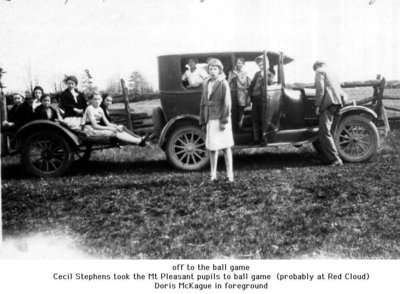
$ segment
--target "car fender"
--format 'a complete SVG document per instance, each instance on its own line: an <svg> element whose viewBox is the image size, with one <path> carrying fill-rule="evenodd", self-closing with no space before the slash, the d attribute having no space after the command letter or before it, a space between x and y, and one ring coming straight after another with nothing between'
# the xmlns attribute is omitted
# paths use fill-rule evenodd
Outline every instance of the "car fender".
<svg viewBox="0 0 400 294"><path fill-rule="evenodd" d="M184 120L189 120L195 123L199 124L199 116L188 114L184 114L186 115L179 115L175 117L168 121L168 122L163 128L159 138L158 146L163 149L163 145L164 145L167 139L167 137L169 133L176 125L178 123Z"/></svg>
<svg viewBox="0 0 400 294"><path fill-rule="evenodd" d="M20 142L34 132L38 130L51 130L56 132L66 137L73 144L72 147L78 146L82 143L78 136L65 127L59 123L48 120L35 120L26 124L19 129L13 138L13 142L15 139L18 143L17 148L20 149Z"/></svg>
<svg viewBox="0 0 400 294"><path fill-rule="evenodd" d="M378 118L377 114L371 109L367 107L358 105L349 105L351 106L346 106L339 111L339 115L343 117L344 116L348 116L346 115L355 113L359 114L364 114L371 115L374 119L374 120Z"/></svg>

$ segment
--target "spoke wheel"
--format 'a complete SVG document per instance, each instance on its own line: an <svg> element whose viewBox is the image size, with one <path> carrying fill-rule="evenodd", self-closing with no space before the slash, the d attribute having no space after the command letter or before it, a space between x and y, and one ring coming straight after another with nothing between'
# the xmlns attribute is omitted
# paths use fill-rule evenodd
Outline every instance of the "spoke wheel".
<svg viewBox="0 0 400 294"><path fill-rule="evenodd" d="M202 169L209 163L209 154L205 147L205 135L197 126L181 126L174 130L168 140L166 152L167 158L173 166L182 170L190 171Z"/></svg>
<svg viewBox="0 0 400 294"><path fill-rule="evenodd" d="M334 136L336 146L340 157L347 162L364 162L369 160L377 151L379 143L379 136L378 131L374 123L366 117L357 115L351 115L340 121Z"/></svg>
<svg viewBox="0 0 400 294"><path fill-rule="evenodd" d="M71 164L72 154L70 146L64 137L54 132L43 131L41 132L35 133L28 137L23 146L21 156L22 161L28 172L36 176L43 177L49 177L60 176L65 173Z"/></svg>

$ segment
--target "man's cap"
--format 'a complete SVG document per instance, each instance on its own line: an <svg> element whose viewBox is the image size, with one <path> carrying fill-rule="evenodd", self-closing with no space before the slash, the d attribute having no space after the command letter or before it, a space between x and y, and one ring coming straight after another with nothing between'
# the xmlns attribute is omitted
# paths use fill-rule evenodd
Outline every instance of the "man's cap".
<svg viewBox="0 0 400 294"><path fill-rule="evenodd" d="M319 60L315 62L314 61L313 68L314 72L315 70L323 65L325 65L325 62L324 62L320 60Z"/></svg>

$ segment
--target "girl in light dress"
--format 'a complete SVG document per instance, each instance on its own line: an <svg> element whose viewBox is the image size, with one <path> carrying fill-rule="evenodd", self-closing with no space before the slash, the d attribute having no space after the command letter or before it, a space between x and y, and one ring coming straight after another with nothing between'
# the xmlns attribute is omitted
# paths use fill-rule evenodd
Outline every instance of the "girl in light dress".
<svg viewBox="0 0 400 294"><path fill-rule="evenodd" d="M210 77L204 82L200 108L200 124L206 132L206 147L210 152L211 178L211 182L217 179L217 171L218 151L221 150L224 152L228 182L234 182L232 153L231 148L234 144L231 121L231 98L229 85L222 75L223 71L223 66L220 60L216 59L211 59L208 64L208 68Z"/></svg>
<svg viewBox="0 0 400 294"><path fill-rule="evenodd" d="M229 85L232 90L236 90L237 96L236 95L237 110L237 114L238 130L241 130L243 125L244 111L245 107L250 106L250 100L247 89L250 85L251 81L247 74L244 70L245 60L242 56L236 59L235 69L229 73L228 80Z"/></svg>

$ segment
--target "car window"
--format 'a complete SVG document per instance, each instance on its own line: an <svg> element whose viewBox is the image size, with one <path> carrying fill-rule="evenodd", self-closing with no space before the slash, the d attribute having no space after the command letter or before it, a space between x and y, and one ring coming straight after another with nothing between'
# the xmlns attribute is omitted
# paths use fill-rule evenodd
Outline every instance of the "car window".
<svg viewBox="0 0 400 294"><path fill-rule="evenodd" d="M253 79L254 76L256 72L260 71L260 69L256 63L257 62L251 61L247 61L245 64L245 70L250 78ZM271 68L270 67L270 71L274 74L274 83L277 82L278 82L278 65L276 65Z"/></svg>

